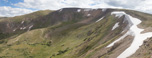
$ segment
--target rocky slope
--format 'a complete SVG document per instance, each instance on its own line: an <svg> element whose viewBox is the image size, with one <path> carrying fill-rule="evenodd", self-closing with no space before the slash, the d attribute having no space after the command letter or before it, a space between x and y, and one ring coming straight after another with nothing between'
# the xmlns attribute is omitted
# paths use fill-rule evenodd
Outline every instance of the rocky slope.
<svg viewBox="0 0 152 58"><path fill-rule="evenodd" d="M152 38L149 38L145 40L143 44L136 52L136 53L129 57L130 58L152 58L152 44L151 46L152 42Z"/></svg>
<svg viewBox="0 0 152 58"><path fill-rule="evenodd" d="M143 41L149 37L152 37L150 32L152 31L152 15L132 10L116 9L98 9L78 8L65 8L55 11L46 10L34 12L30 14L26 14L26 15L0 19L0 58L118 58L124 58L128 57L133 58L137 58L140 56L143 58L147 58L151 57L151 53L146 51L151 51L150 48L151 40L145 41ZM131 46L138 47L134 49L136 50L130 49L133 47ZM133 50L132 53L125 53L130 51ZM136 42L140 42L139 45L136 45ZM120 56L124 54L125 56L122 57ZM136 31L141 29L143 30L141 31ZM133 45L134 42L136 46ZM142 22L137 22L140 21ZM144 42L143 44L141 43Z"/></svg>

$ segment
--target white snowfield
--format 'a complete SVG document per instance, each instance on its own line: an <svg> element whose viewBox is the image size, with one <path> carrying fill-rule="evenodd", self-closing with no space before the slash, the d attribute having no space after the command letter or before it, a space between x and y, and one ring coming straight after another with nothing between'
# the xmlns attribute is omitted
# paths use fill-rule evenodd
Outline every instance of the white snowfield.
<svg viewBox="0 0 152 58"><path fill-rule="evenodd" d="M23 24L25 22L23 21L20 23Z"/></svg>
<svg viewBox="0 0 152 58"><path fill-rule="evenodd" d="M87 14L87 16L90 16L92 14Z"/></svg>
<svg viewBox="0 0 152 58"><path fill-rule="evenodd" d="M77 12L81 12L81 9L78 9Z"/></svg>
<svg viewBox="0 0 152 58"><path fill-rule="evenodd" d="M28 31L32 29L31 28L34 26L33 25L29 26L29 27Z"/></svg>
<svg viewBox="0 0 152 58"><path fill-rule="evenodd" d="M103 15L103 17L96 21L97 22L101 21L104 17Z"/></svg>
<svg viewBox="0 0 152 58"><path fill-rule="evenodd" d="M58 11L61 12L63 10L61 9Z"/></svg>
<svg viewBox="0 0 152 58"><path fill-rule="evenodd" d="M117 29L115 28L119 27L119 22L118 22L113 26L112 30Z"/></svg>
<svg viewBox="0 0 152 58"><path fill-rule="evenodd" d="M120 11L116 11L111 13L112 14L114 14L118 17L122 17L120 16L125 15L126 18L124 19L128 20L130 26L131 26L128 32L122 36L118 39L113 42L106 47L110 47L114 45L114 43L115 43L126 37L127 35L131 35L134 36L134 39L131 45L131 46L128 47L125 51L120 54L117 58L126 58L130 56L136 52L137 49L138 51L140 45L141 46L142 45L144 40L150 37L152 37L152 32L148 32L143 34L140 33L145 29L141 29L136 26L141 23L140 19L135 18L129 15L124 12Z"/></svg>
<svg viewBox="0 0 152 58"><path fill-rule="evenodd" d="M113 42L106 47L107 48L112 47L114 44L122 39L124 39L126 36L131 35L134 33L131 31L126 32L123 36L122 36L118 39Z"/></svg>

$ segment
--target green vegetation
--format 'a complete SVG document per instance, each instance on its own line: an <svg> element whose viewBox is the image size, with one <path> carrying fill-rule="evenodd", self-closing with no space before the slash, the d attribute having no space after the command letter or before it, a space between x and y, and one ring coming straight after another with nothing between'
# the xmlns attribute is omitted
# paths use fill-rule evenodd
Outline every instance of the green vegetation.
<svg viewBox="0 0 152 58"><path fill-rule="evenodd" d="M2 57L15 58L21 58L19 57L26 58L61 58L76 58L82 56L82 55L87 53L89 50L93 50L93 51L85 56L83 56L89 58L89 56L93 55L92 53L94 53L98 49L104 47L112 41L108 42L107 42L101 45L102 44L97 44L100 42L104 39L104 37L108 35L108 34L111 30L112 27L115 23L116 22L112 15L109 17L100 21L100 22L87 25L79 24L75 24L75 21L69 21L49 27L45 28L37 29L31 30L33 31L26 32L8 41L7 44L10 45L6 47L8 48L9 46L9 49L5 51L4 49L0 55ZM11 53L16 53L15 55ZM105 25L102 25L103 24Z"/></svg>
<svg viewBox="0 0 152 58"><path fill-rule="evenodd" d="M88 22L91 24L85 23L78 23L82 21L83 21L84 18L87 20L87 17L84 17L83 14L81 13L72 13L73 15L69 17L71 18L73 18L66 21L53 21L53 19L49 19L49 18L49 16L40 21L39 22L39 18L40 18L47 15L52 11L47 10L45 11L40 11L25 15L22 16L12 17L11 20L7 18L6 20L1 20L0 23L3 22L12 22L18 24L20 24L24 19L26 23L32 22L33 23L35 23L34 27L30 30L29 31L25 30L19 31L21 30L18 30L13 33L10 32L9 34L5 33L0 33L0 38L2 38L0 41L0 58L94 58L92 57L100 53L97 53L97 52L104 48L109 44L118 38L122 35L121 32L123 31L123 27L121 26L112 31L113 30L111 30L115 23L120 22L115 16L111 16L111 14L110 13L106 13L107 16L105 18L98 22L94 22L94 20L90 21L93 23ZM109 55L113 53L113 51L111 51L104 54L100 55L100 58L105 58ZM147 21L145 20L142 24L150 25L152 23L144 23ZM63 15L65 19L64 13L60 12L62 13L58 15ZM43 22L44 19L48 19L49 20L44 21ZM96 18L92 17L90 18L94 19ZM51 24L52 21L55 24ZM33 20L37 20L35 21L33 22ZM28 24L31 25L33 24ZM144 54L147 55L149 54Z"/></svg>

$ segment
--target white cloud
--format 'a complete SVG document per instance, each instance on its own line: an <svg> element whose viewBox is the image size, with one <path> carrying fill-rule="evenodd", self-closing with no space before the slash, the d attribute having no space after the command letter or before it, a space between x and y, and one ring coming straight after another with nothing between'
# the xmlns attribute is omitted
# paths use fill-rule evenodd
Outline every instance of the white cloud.
<svg viewBox="0 0 152 58"><path fill-rule="evenodd" d="M61 3L63 1L61 0L24 0L24 2L20 2L16 4L13 4L16 6L28 8L41 9L41 10L44 9L52 9L55 10L53 9L58 9L62 7L63 6L65 5Z"/></svg>
<svg viewBox="0 0 152 58"><path fill-rule="evenodd" d="M118 7L131 8L138 6L143 0L105 0L106 3L113 6Z"/></svg>
<svg viewBox="0 0 152 58"><path fill-rule="evenodd" d="M152 11L151 11L152 9L151 5L152 7L152 0L106 0L106 3L115 7L121 7L126 9L130 9L140 11L148 13L151 13L152 15Z"/></svg>
<svg viewBox="0 0 152 58"><path fill-rule="evenodd" d="M142 2L136 7L135 6L135 10L138 10L143 12L150 13L152 14L152 6L151 8L152 4L152 0L146 0Z"/></svg>
<svg viewBox="0 0 152 58"><path fill-rule="evenodd" d="M4 7L0 7L0 16L3 17L11 17L25 14L33 12L32 10L24 9L19 8L15 8L3 6Z"/></svg>
<svg viewBox="0 0 152 58"><path fill-rule="evenodd" d="M122 8L136 10L149 13L152 13L151 9L152 10L151 4L152 6L152 0L25 0L22 2L20 2L12 5L19 7L22 7L20 8L3 7L0 7L0 16L13 16L20 15L32 12L32 10L24 9L20 9L23 8L30 8L39 10L43 10L47 9L56 10L61 8L70 7L88 8ZM3 1L7 1L9 0L5 0Z"/></svg>
<svg viewBox="0 0 152 58"><path fill-rule="evenodd" d="M24 0L24 2L20 2L16 4L13 4L16 6L28 8L41 9L42 10L43 9L47 9L56 10L62 8L68 7L72 7L87 8L101 8L112 7L114 7L104 3L104 1L96 0ZM99 4L94 6L92 4Z"/></svg>
<svg viewBox="0 0 152 58"><path fill-rule="evenodd" d="M43 9L49 9L54 10L66 7L73 7L88 8L124 8L129 9L138 10L146 12L150 12L150 11L152 8L152 7L149 7L152 5L152 1L150 0L24 0L24 2L20 2L16 4L13 4L16 6L28 8L38 9L42 10Z"/></svg>

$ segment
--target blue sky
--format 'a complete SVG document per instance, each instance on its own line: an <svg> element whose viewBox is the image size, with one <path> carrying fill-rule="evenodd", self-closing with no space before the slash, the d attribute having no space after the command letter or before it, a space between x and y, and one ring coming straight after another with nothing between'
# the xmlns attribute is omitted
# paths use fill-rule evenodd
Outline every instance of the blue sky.
<svg viewBox="0 0 152 58"><path fill-rule="evenodd" d="M19 3L20 2L24 2L24 0L0 0L0 5L1 7L6 6L8 6L14 8L22 8L23 9L25 7L20 7L13 5ZM34 11L35 10L39 10L37 9L30 8L26 8L24 9L29 9Z"/></svg>
<svg viewBox="0 0 152 58"><path fill-rule="evenodd" d="M0 16L5 16L10 17L15 16L22 15L36 11L41 10L47 10L45 9L55 10L67 7L72 7L87 8L117 8L130 9L140 11L147 13L148 13L152 14L152 10L151 12L152 8L151 6L152 4L152 0L0 0Z"/></svg>
<svg viewBox="0 0 152 58"><path fill-rule="evenodd" d="M13 5L11 4L15 4L19 2L23 2L23 0L0 0L0 6L6 6L17 7Z"/></svg>

